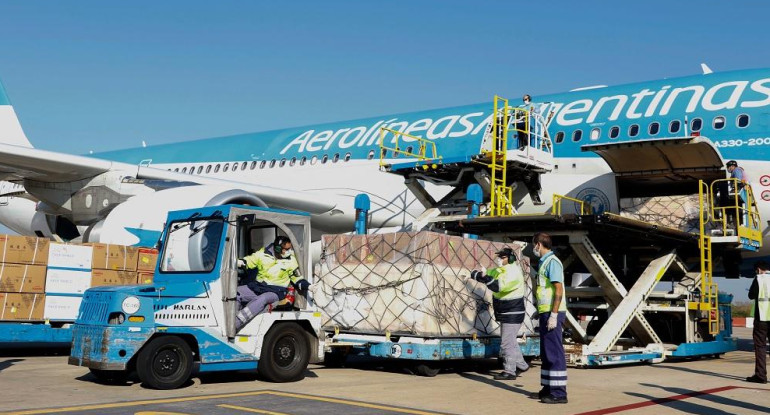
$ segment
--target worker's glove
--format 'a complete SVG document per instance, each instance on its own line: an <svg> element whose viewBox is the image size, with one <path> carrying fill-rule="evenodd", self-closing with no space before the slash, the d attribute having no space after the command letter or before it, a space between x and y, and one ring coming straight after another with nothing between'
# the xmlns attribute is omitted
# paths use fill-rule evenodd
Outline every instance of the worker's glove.
<svg viewBox="0 0 770 415"><path fill-rule="evenodd" d="M549 317L548 319L547 326L548 331L550 331L556 328L557 326L558 313L554 313L552 312Z"/></svg>
<svg viewBox="0 0 770 415"><path fill-rule="evenodd" d="M240 268L244 268L246 265L245 261L242 259L238 259L237 262L237 267Z"/></svg>
<svg viewBox="0 0 770 415"><path fill-rule="evenodd" d="M311 284L308 281L304 279L302 279L295 284L298 290L301 291L307 291Z"/></svg>

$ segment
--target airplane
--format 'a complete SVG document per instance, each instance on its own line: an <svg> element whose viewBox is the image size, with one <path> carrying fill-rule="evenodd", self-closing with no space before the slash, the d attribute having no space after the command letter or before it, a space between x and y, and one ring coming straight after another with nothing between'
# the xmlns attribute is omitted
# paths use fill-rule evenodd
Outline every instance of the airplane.
<svg viewBox="0 0 770 415"><path fill-rule="evenodd" d="M383 127L435 141L444 160L463 159L479 154L494 113L491 102L339 122L156 145L82 155L56 153L34 148L27 139L3 88L0 84L0 181L0 223L21 234L87 241L152 246L158 241L166 211L229 203L262 204L312 213L314 241L324 233L350 232L355 216L353 199L362 192L370 195L372 206L369 227L397 229L410 226L427 208L406 188L402 177L380 171L380 134ZM711 142L716 151L707 164L724 177L723 163L733 158L748 173L762 219L763 247L750 258L769 258L768 223L770 208L770 69L712 72L705 67L702 74L614 86L598 86L533 97L540 114L549 114L548 130L553 144L553 171L542 175L542 200L549 201L553 194L569 195L589 202L594 210L618 212L619 185L607 161L586 147L638 142L663 141L692 136ZM518 188L514 196L519 213L543 213L551 206L527 196L525 189ZM438 199L448 195L446 190L430 183L423 183ZM392 151L385 159L392 164L405 160ZM383 138L387 144L396 139L392 133Z"/></svg>

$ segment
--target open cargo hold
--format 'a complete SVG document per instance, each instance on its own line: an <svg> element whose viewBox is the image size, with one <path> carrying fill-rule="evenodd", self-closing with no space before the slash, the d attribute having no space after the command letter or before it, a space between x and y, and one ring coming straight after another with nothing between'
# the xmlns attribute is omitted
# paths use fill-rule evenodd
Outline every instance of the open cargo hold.
<svg viewBox="0 0 770 415"><path fill-rule="evenodd" d="M525 276L530 275L529 259L521 254L524 244L519 242L504 244L422 231L369 235L324 235L322 256L316 271L314 300L322 311L324 326L357 333L393 333L423 336L450 337L478 335L499 335L499 327L492 314L492 293L482 284L469 279L471 271L494 267L495 253L505 247L512 248ZM527 316L521 333L533 333L532 318L535 313L532 294L532 279L527 277Z"/></svg>

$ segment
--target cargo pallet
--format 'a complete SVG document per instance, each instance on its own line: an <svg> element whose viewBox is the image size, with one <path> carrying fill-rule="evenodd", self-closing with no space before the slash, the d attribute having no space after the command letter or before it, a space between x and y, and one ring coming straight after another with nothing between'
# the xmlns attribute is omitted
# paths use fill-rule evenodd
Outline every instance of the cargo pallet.
<svg viewBox="0 0 770 415"><path fill-rule="evenodd" d="M70 347L72 340L72 329L70 324L52 324L44 322L15 322L5 321L0 323L0 347L4 348L51 347L49 348L66 347Z"/></svg>
<svg viewBox="0 0 770 415"><path fill-rule="evenodd" d="M380 334L343 333L338 330L327 329L326 357L324 363L329 366L342 366L349 355L389 360L411 365L419 375L431 377L438 373L442 364L449 362L465 362L488 359L495 359L499 356L501 340L500 336L435 337L410 334L399 335L387 333ZM525 359L531 359L539 356L539 339L535 337L523 337L518 340Z"/></svg>

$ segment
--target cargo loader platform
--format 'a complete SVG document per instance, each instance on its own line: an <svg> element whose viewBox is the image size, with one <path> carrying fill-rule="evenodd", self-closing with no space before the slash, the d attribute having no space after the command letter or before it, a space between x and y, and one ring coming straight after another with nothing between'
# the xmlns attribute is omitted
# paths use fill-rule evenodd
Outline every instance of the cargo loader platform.
<svg viewBox="0 0 770 415"><path fill-rule="evenodd" d="M701 253L699 235L623 217L608 212L596 215L518 215L497 218L485 217L436 222L436 226L449 232L470 233L492 240L530 240L535 232L549 232L554 242L555 250L564 263L568 315L565 325L571 338L566 346L572 364L585 367L616 365L643 362L656 363L668 358L718 355L737 349L736 341L731 338L730 313L730 296L719 295L712 308L704 306L706 302L701 300L702 281L700 273L693 270L698 267ZM590 279L582 284L575 275L590 273ZM730 247L715 247L715 256Z"/></svg>

